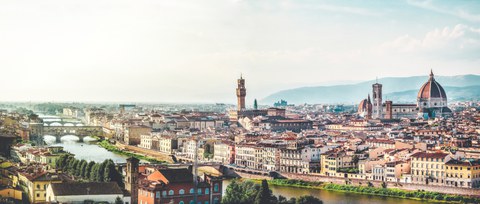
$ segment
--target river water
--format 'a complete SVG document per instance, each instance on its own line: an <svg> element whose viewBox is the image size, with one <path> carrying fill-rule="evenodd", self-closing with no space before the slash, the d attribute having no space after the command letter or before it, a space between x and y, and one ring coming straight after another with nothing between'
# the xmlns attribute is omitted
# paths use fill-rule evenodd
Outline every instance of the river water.
<svg viewBox="0 0 480 204"><path fill-rule="evenodd" d="M366 195L322 190L280 186L275 186L271 185L270 188L275 196L281 195L288 198L297 197L304 195L312 195L322 200L326 204L384 204L418 204L429 203L425 201L421 201L404 199L387 197ZM55 143L55 137L46 135L44 139L47 144L51 146L60 146L64 147L64 150L74 154L77 159L84 159L88 161L102 162L106 159L111 159L117 163L124 163L127 157L110 152L100 146L96 145L96 141L92 138L85 137L83 142L78 142L78 138L74 135L61 137L61 143ZM223 190L224 192L231 181L226 179L223 184Z"/></svg>
<svg viewBox="0 0 480 204"><path fill-rule="evenodd" d="M77 136L71 135L65 136L61 138L61 143L55 143L55 136L44 135L44 141L50 146L60 146L64 147L64 150L71 153L75 155L75 158L80 159L84 159L88 161L102 162L106 159L112 159L116 163L125 163L127 156L116 154L105 149L97 145L95 139L89 137L85 137L84 140L86 142L79 142Z"/></svg>
<svg viewBox="0 0 480 204"><path fill-rule="evenodd" d="M310 189L293 187L279 186L270 185L269 187L274 195L278 197L280 194L288 199L292 197L299 197L305 195L310 195L318 198L322 200L324 204L424 204L432 202L413 200L405 199L388 197L376 196L360 194L331 191L315 189ZM229 180L225 180L223 184L223 192L225 193L227 186L232 182Z"/></svg>

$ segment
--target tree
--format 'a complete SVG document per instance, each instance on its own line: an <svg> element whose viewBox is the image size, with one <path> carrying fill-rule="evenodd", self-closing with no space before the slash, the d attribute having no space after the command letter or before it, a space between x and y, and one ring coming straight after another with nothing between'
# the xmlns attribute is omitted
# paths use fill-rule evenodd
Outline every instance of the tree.
<svg viewBox="0 0 480 204"><path fill-rule="evenodd" d="M77 175L75 174L78 167L79 161L75 159L74 159L70 161L68 172L71 174L69 175Z"/></svg>
<svg viewBox="0 0 480 204"><path fill-rule="evenodd" d="M122 188L124 187L123 178L121 174L116 168L114 162L110 159L108 160L107 160L104 172L104 182L115 182Z"/></svg>
<svg viewBox="0 0 480 204"><path fill-rule="evenodd" d="M231 184L227 187L225 195L222 199L222 204L249 204L254 203L254 201L260 189L259 185L252 182L251 181L239 182L237 180L233 180Z"/></svg>
<svg viewBox="0 0 480 204"><path fill-rule="evenodd" d="M117 196L114 203L117 204L124 204L123 200L119 197Z"/></svg>
<svg viewBox="0 0 480 204"><path fill-rule="evenodd" d="M105 161L99 164L97 170L96 175L94 176L96 176L94 181L101 182L103 182L104 178L105 167L107 162L107 160L105 160Z"/></svg>
<svg viewBox="0 0 480 204"><path fill-rule="evenodd" d="M98 170L100 165L97 163L95 163L92 167L90 173L90 181L97 181L96 178L97 180Z"/></svg>
<svg viewBox="0 0 480 204"><path fill-rule="evenodd" d="M55 166L56 164L56 169L63 170L65 168L67 161L67 160L69 156L68 154L62 154L57 160Z"/></svg>
<svg viewBox="0 0 480 204"><path fill-rule="evenodd" d="M296 202L296 198L293 198L293 197L288 200L286 199L287 198L281 195L279 195L278 200L278 204L295 204Z"/></svg>
<svg viewBox="0 0 480 204"><path fill-rule="evenodd" d="M214 151L211 144L210 143L206 143L204 147L204 155L203 153L204 158L212 158L213 156L213 151Z"/></svg>
<svg viewBox="0 0 480 204"><path fill-rule="evenodd" d="M76 171L76 175L80 177L84 178L85 172L87 165L88 165L86 160L81 160L79 164L78 171L77 173Z"/></svg>
<svg viewBox="0 0 480 204"><path fill-rule="evenodd" d="M66 172L67 171L73 167L70 166L72 166L75 159L72 155L69 155L66 160L64 167L62 170Z"/></svg>
<svg viewBox="0 0 480 204"><path fill-rule="evenodd" d="M387 183L386 182L382 182L381 186L383 187L381 188L387 188Z"/></svg>
<svg viewBox="0 0 480 204"><path fill-rule="evenodd" d="M324 202L319 199L310 195L306 196L302 196L297 199L296 200L296 204L324 204L322 203Z"/></svg>
<svg viewBox="0 0 480 204"><path fill-rule="evenodd" d="M85 169L84 175L81 177L88 179L90 179L90 175L92 171L92 167L96 164L94 163L96 162L90 161L87 165Z"/></svg>
<svg viewBox="0 0 480 204"><path fill-rule="evenodd" d="M262 182L260 189L255 199L255 204L273 204L277 203L276 199L273 195L271 191L268 186L268 182L264 179Z"/></svg>

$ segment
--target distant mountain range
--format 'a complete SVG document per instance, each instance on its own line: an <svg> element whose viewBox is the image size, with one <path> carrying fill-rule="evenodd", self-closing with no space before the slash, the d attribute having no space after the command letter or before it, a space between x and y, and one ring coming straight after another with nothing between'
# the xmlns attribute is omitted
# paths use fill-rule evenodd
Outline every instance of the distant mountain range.
<svg viewBox="0 0 480 204"><path fill-rule="evenodd" d="M282 99L286 100L290 103L297 104L308 103L312 104L319 103L338 103L355 104L359 102L372 92L372 85L376 80L372 80L354 84L329 86L302 87L298 88L280 91L272 94L261 100L262 104L271 104ZM377 79L379 83L383 84L383 88L384 100L391 100L395 103L404 102L415 102L418 91L423 84L428 80L429 76L413 76L411 77L389 77ZM476 99L480 99L480 75L459 75L457 76L435 76L435 79L444 87L449 101L459 101Z"/></svg>

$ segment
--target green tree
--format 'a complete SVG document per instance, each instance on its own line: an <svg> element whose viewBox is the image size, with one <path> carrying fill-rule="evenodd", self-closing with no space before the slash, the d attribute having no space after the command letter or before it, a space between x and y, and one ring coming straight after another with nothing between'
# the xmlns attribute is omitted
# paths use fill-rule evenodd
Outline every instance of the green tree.
<svg viewBox="0 0 480 204"><path fill-rule="evenodd" d="M79 164L78 172L76 172L76 175L80 177L84 178L86 168L88 164L86 160L81 160Z"/></svg>
<svg viewBox="0 0 480 204"><path fill-rule="evenodd" d="M213 144L207 143L206 143L204 147L204 152L203 154L204 158L212 158L213 156L214 151L212 145Z"/></svg>
<svg viewBox="0 0 480 204"><path fill-rule="evenodd" d="M104 160L104 162L100 163L98 167L95 179L95 181L99 182L103 182L104 181L105 167L107 163L107 160Z"/></svg>
<svg viewBox="0 0 480 204"><path fill-rule="evenodd" d="M383 187L381 188L387 188L387 183L386 182L382 182L381 186Z"/></svg>
<svg viewBox="0 0 480 204"><path fill-rule="evenodd" d="M74 159L70 161L69 167L68 171L70 175L77 175L75 174L76 172L78 167L79 161L79 160Z"/></svg>
<svg viewBox="0 0 480 204"><path fill-rule="evenodd" d="M269 190L268 182L264 179L262 182L260 189L255 199L255 204L273 204L277 203L276 199L273 195L270 189Z"/></svg>
<svg viewBox="0 0 480 204"><path fill-rule="evenodd" d="M240 182L237 181L239 180L233 180L231 184L227 186L226 192L223 198L222 199L222 204L249 204L254 203L254 201L260 189L260 186L250 181Z"/></svg>
<svg viewBox="0 0 480 204"><path fill-rule="evenodd" d="M296 204L324 204L322 203L324 202L319 199L310 195L306 196L302 196L296 199Z"/></svg>
<svg viewBox="0 0 480 204"><path fill-rule="evenodd" d="M123 178L121 174L116 168L115 164L114 163L110 158L109 160L107 160L104 172L104 182L115 182L122 188L124 187Z"/></svg>
<svg viewBox="0 0 480 204"><path fill-rule="evenodd" d="M57 160L55 166L56 164L56 169L63 170L65 168L67 161L69 155L67 154L62 154Z"/></svg>
<svg viewBox="0 0 480 204"><path fill-rule="evenodd" d="M119 197L117 196L114 203L117 204L124 204L123 200Z"/></svg>
<svg viewBox="0 0 480 204"><path fill-rule="evenodd" d="M66 172L70 171L68 170L71 169L73 164L76 159L71 155L69 155L66 160L64 168L62 170Z"/></svg>
<svg viewBox="0 0 480 204"><path fill-rule="evenodd" d="M293 197L288 200L286 199L287 198L281 195L279 195L278 200L278 204L295 204L296 202L296 198L293 198Z"/></svg>
<svg viewBox="0 0 480 204"><path fill-rule="evenodd" d="M96 178L97 180L98 170L100 165L97 163L95 163L92 167L90 173L90 177L89 177L90 179L88 180L93 181L97 181Z"/></svg>
<svg viewBox="0 0 480 204"><path fill-rule="evenodd" d="M90 161L87 165L85 169L84 174L83 173L82 177L87 179L88 180L90 179L90 175L92 171L92 167L96 164L94 163L96 162Z"/></svg>

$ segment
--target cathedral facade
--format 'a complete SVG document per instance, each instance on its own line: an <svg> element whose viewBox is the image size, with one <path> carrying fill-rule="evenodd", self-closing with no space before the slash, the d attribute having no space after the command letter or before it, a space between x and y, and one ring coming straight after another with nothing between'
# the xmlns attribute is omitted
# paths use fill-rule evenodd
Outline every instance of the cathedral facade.
<svg viewBox="0 0 480 204"><path fill-rule="evenodd" d="M447 107L447 96L442 86L435 80L433 72L431 72L430 75L429 80L422 85L417 95L417 104L397 104L390 101L382 102L382 84L376 83L372 85L373 105L370 100L370 95L368 98L361 101L358 110L359 115L367 119L388 119L411 118L409 119L418 118L426 118L424 119L439 117L449 117L452 115L452 111ZM372 107L370 109L368 103Z"/></svg>

